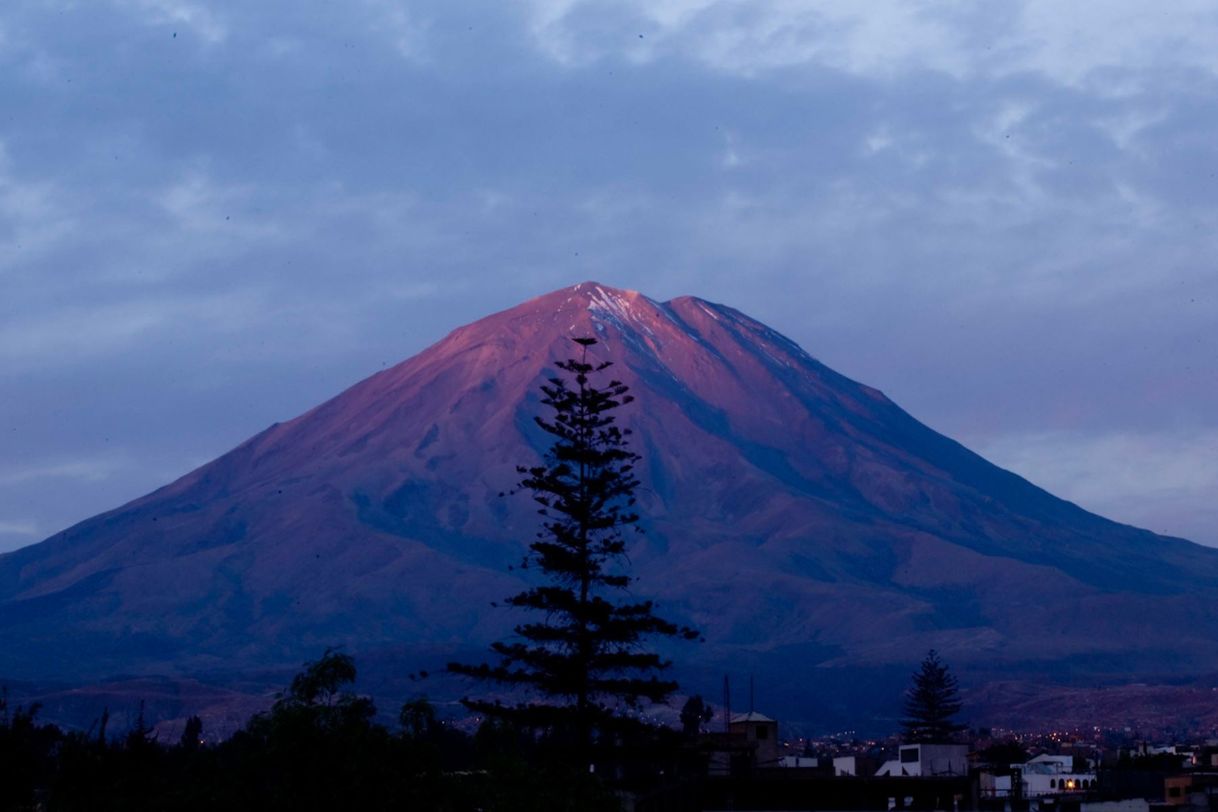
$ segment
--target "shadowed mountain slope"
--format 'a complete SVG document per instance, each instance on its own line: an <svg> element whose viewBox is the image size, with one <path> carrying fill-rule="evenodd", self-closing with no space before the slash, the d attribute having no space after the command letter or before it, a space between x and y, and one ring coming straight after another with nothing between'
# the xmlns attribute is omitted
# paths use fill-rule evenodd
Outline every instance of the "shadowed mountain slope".
<svg viewBox="0 0 1218 812"><path fill-rule="evenodd" d="M534 462L548 441L531 421L540 412L538 386L574 349L571 337L597 335L593 354L634 390L637 401L620 412L642 456L640 508L646 530L630 551L639 594L659 596L665 614L705 629L706 644L675 652L689 671L748 667L790 696L865 671L903 676L930 646L965 674L1025 673L1061 681L1174 676L1217 670L1218 551L1108 521L1053 496L922 425L874 389L842 377L775 332L731 308L687 297L660 304L636 293L584 282L460 328L419 354L286 423L274 425L218 459L151 494L0 559L0 677L91 681L111 674L237 674L298 663L337 643L372 662L441 662L452 652L481 649L519 618L488 604L521 588L514 565L537 528L534 507L526 495L500 497L519 480L514 466Z"/></svg>

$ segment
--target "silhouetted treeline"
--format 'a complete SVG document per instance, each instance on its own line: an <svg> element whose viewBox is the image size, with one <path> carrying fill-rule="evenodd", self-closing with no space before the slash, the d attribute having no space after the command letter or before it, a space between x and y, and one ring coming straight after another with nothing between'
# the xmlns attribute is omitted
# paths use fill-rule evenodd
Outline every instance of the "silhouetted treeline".
<svg viewBox="0 0 1218 812"><path fill-rule="evenodd" d="M90 731L66 731L38 721L38 708L15 708L0 699L0 810L101 810L388 809L453 810L618 809L620 790L670 795L688 757L676 732L654 730L603 744L596 772L571 762L569 744L561 733L540 735L487 721L471 736L441 722L425 698L404 705L395 731L376 722L373 701L350 692L356 666L347 655L329 652L299 673L269 711L256 715L230 739L211 744L197 716L189 719L179 741L159 741L140 715L133 728L116 735L108 729L105 711Z"/></svg>

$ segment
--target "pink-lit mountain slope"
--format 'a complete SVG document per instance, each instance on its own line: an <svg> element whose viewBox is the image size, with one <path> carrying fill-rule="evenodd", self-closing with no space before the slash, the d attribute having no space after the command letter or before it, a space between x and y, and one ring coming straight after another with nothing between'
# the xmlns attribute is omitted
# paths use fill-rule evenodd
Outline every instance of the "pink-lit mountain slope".
<svg viewBox="0 0 1218 812"><path fill-rule="evenodd" d="M920 424L879 392L831 371L781 335L729 307L685 297L661 304L638 294L584 282L458 329L429 349L286 423L276 424L218 459L149 495L0 559L0 678L94 680L113 673L235 675L298 663L337 643L388 675L410 662L433 668L455 652L475 655L519 618L488 604L521 588L509 570L535 532L535 508L525 495L501 497L547 442L535 426L539 384L575 349L571 337L597 335L596 358L610 360L638 399L620 412L643 458L641 508L646 530L631 553L639 593L660 597L664 613L704 629L707 643L673 651L694 686L716 684L722 669L749 669L776 694L860 701L857 674L887 675L903 682L915 662L932 646L974 682L995 675L1077 682L1184 676L1218 670L1218 551L1110 522L1052 496Z"/></svg>

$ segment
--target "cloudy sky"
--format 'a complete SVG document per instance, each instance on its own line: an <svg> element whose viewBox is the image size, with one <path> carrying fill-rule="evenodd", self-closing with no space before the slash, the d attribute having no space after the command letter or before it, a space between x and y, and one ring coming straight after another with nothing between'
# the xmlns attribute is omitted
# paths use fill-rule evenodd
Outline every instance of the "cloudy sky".
<svg viewBox="0 0 1218 812"><path fill-rule="evenodd" d="M437 0L210 2L186 0L4 0L0 15L0 551L23 545L140 495L438 339L451 328L555 288L592 278L663 299L688 293L732 305L784 332L838 371L878 387L926 423L1082 506L1124 521L1218 546L1218 48L1218 7L1210 0L1003 0L996 2L913 0Z"/></svg>

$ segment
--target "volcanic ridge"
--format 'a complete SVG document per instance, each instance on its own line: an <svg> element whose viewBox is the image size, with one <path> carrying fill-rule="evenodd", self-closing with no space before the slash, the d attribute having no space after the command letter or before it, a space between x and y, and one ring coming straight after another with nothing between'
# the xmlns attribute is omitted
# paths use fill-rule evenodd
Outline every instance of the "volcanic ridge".
<svg viewBox="0 0 1218 812"><path fill-rule="evenodd" d="M750 673L788 717L811 722L890 717L910 669L930 647L940 650L969 687L1015 678L1066 686L1181 680L1218 672L1218 551L1109 521L1053 496L921 424L876 390L837 374L775 331L729 307L686 296L663 303L589 281L539 297L456 330L433 346L290 421L273 425L226 454L151 494L0 558L0 679L85 685L117 674L205 679L236 686L260 673L278 673L339 644L355 655L375 688L392 695L406 671L479 655L521 618L489 604L522 588L521 572L511 570L536 532L536 512L527 496L503 496L548 445L532 418L541 412L538 387L575 348L572 337L598 337L591 353L632 389L637 401L619 412L640 455L642 534L629 550L638 594L658 597L665 615L703 629L706 643L672 650L685 684L713 695L724 672Z"/></svg>

